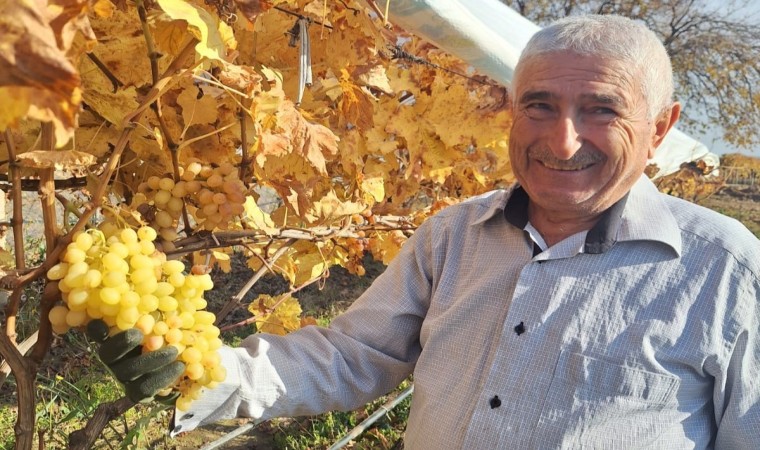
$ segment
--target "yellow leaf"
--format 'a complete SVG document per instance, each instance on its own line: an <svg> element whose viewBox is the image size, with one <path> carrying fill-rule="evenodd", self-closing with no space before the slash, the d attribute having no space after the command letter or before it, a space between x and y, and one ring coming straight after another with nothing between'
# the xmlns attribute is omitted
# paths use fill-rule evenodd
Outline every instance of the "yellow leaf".
<svg viewBox="0 0 760 450"><path fill-rule="evenodd" d="M224 22L219 20L218 25L218 30L222 41L226 47L232 50L236 49L237 45L237 41L236 41L233 28Z"/></svg>
<svg viewBox="0 0 760 450"><path fill-rule="evenodd" d="M113 13L115 8L113 4L112 4L110 0L97 0L93 6L93 10L99 17L106 18L110 18Z"/></svg>
<svg viewBox="0 0 760 450"><path fill-rule="evenodd" d="M161 51L171 55L175 55L179 53L188 37L187 32L188 27L187 22L180 20L155 20L153 24L152 34L156 45Z"/></svg>
<svg viewBox="0 0 760 450"><path fill-rule="evenodd" d="M372 88L380 91L387 95L393 95L394 91L389 82L389 79L384 66L377 64L379 65L366 66L362 66L353 71L353 75L356 79L358 84Z"/></svg>
<svg viewBox="0 0 760 450"><path fill-rule="evenodd" d="M300 328L301 324L300 316L302 312L301 306L296 298L292 297L288 292L274 297L266 294L260 294L249 306L249 311L254 315L257 331L273 334L283 335Z"/></svg>
<svg viewBox="0 0 760 450"><path fill-rule="evenodd" d="M135 110L140 106L136 100L137 94L134 86L120 89L115 93L105 89L89 89L84 92L83 97L87 105L112 124L118 129L123 129L123 119Z"/></svg>
<svg viewBox="0 0 760 450"><path fill-rule="evenodd" d="M184 0L157 0L160 7L167 15L173 19L185 20L191 27L191 29L200 41L195 48L198 55L214 60L224 60L226 54L225 41L219 31L218 20L205 10L192 4Z"/></svg>
<svg viewBox="0 0 760 450"><path fill-rule="evenodd" d="M32 89L23 89L4 87L0 87L0 96L3 100L3 106L0 110L0 131L4 131L7 127L16 125L19 119L23 118L26 114L30 107L30 96L32 93Z"/></svg>
<svg viewBox="0 0 760 450"><path fill-rule="evenodd" d="M358 86L354 84L348 72L344 69L340 81L342 92L342 97L340 103L340 107L342 122L350 124L362 130L367 130L372 128L374 124L373 119L374 104L370 96Z"/></svg>
<svg viewBox="0 0 760 450"><path fill-rule="evenodd" d="M213 257L221 270L225 273L229 273L231 270L231 259L229 254L223 252L217 251L212 252Z"/></svg>
<svg viewBox="0 0 760 450"><path fill-rule="evenodd" d="M360 185L362 190L366 193L370 195L376 202L381 202L385 199L384 182L385 182L384 178L380 176L374 177L367 177L362 180Z"/></svg>
<svg viewBox="0 0 760 450"><path fill-rule="evenodd" d="M259 229L268 234L273 234L278 231L274 223L269 215L260 209L254 198L250 196L247 196L244 205L246 217L254 228Z"/></svg>
<svg viewBox="0 0 760 450"><path fill-rule="evenodd" d="M312 222L325 223L343 217L360 213L366 209L367 205L361 202L357 202L345 201L338 198L335 191L331 190L318 201L314 202L307 215L306 218Z"/></svg>
<svg viewBox="0 0 760 450"><path fill-rule="evenodd" d="M193 124L201 124L203 125L212 123L217 120L217 101L210 95L203 95L199 98L199 89L192 85L184 89L181 94L177 97L177 103L182 109L182 117L186 128Z"/></svg>
<svg viewBox="0 0 760 450"><path fill-rule="evenodd" d="M405 235L399 231L394 231L392 232L378 232L375 237L370 238L368 241L368 245L374 257L379 260L382 260L385 265L389 264L391 260L397 256L403 244L406 240Z"/></svg>
<svg viewBox="0 0 760 450"><path fill-rule="evenodd" d="M50 27L50 13L44 8L45 2L28 2L6 1L0 3L0 38L3 42L0 46L0 92L4 111L0 113L0 131L15 123L23 117L54 123L56 146L60 147L67 143L73 135L81 98L80 79L76 70L59 46L58 39L62 40L61 44L69 45L68 33L63 37ZM62 11L60 18L55 24L61 31L79 27L83 30L90 27L86 15L81 14L86 5L72 5L71 11Z"/></svg>

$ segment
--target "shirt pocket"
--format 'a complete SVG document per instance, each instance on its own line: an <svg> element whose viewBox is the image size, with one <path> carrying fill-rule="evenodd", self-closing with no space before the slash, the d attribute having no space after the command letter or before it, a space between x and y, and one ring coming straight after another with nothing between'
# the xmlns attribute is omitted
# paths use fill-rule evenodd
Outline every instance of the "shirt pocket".
<svg viewBox="0 0 760 450"><path fill-rule="evenodd" d="M622 366L598 359L571 352L561 352L540 416L534 438L536 448L575 448L615 449L645 448L658 438L663 431L678 421L675 398L680 382L676 377Z"/></svg>

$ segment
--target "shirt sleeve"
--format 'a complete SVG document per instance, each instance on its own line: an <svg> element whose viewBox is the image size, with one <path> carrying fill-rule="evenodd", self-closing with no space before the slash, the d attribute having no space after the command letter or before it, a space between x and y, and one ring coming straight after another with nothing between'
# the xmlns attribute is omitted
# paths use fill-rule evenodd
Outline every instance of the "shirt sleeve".
<svg viewBox="0 0 760 450"><path fill-rule="evenodd" d="M760 394L760 292L757 279L748 290L738 314L738 331L726 372L725 382L716 379L714 398L718 431L714 448L747 449L760 449Z"/></svg>
<svg viewBox="0 0 760 450"><path fill-rule="evenodd" d="M318 414L331 410L347 410L354 409L392 390L411 373L421 351L420 329L430 301L432 281L430 238L430 221L426 221L404 245L399 254L367 290L345 313L334 319L329 328L309 326L285 336L258 334L249 336L236 348L221 348L222 363L227 369L227 379L214 388L205 390L186 412L176 411L172 434L191 430L200 425L227 418L246 417L264 420L271 418Z"/></svg>

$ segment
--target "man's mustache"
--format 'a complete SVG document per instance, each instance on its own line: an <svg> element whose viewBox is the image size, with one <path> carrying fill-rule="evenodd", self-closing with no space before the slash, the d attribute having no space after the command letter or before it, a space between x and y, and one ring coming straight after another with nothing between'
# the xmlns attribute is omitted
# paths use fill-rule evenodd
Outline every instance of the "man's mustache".
<svg viewBox="0 0 760 450"><path fill-rule="evenodd" d="M545 147L530 147L528 150L528 157L539 161L550 168L572 170L584 168L597 163L602 162L606 159L604 155L594 150L581 148L569 159L564 160L557 158L549 148Z"/></svg>

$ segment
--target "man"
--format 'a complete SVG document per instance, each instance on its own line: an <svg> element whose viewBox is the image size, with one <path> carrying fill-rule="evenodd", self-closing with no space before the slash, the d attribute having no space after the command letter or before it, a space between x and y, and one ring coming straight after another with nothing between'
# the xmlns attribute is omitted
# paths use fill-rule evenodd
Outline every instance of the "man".
<svg viewBox="0 0 760 450"><path fill-rule="evenodd" d="M512 87L514 118L510 136L510 160L519 183L506 191L491 192L444 210L424 223L385 271L358 301L328 329L309 327L284 337L257 335L247 338L238 348L221 350L229 379L191 405L191 411L176 413L175 432L187 431L200 424L231 416L266 418L354 408L388 391L413 372L416 387L404 444L410 449L579 448L760 448L760 242L737 222L687 202L660 194L643 173L647 160L679 117L680 106L672 101L672 73L667 53L654 34L638 23L612 15L567 18L537 33L529 42L517 66Z"/></svg>

